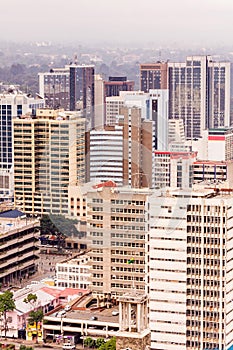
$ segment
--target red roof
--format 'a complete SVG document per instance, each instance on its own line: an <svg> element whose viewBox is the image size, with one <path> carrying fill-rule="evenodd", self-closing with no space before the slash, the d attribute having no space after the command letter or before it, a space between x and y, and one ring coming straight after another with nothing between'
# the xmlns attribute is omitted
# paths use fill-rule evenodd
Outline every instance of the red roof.
<svg viewBox="0 0 233 350"><path fill-rule="evenodd" d="M225 136L217 135L209 135L208 138L209 141L224 141L225 140Z"/></svg>
<svg viewBox="0 0 233 350"><path fill-rule="evenodd" d="M63 290L58 289L54 288L46 287L42 287L44 288L40 289L47 293L57 298L61 296L64 297L66 297L70 295L82 294L89 294L90 291L86 289L79 289L71 288L67 288Z"/></svg>
<svg viewBox="0 0 233 350"><path fill-rule="evenodd" d="M107 181L93 186L93 189L97 189L103 187L116 187L116 183L115 182L110 180L111 181Z"/></svg>
<svg viewBox="0 0 233 350"><path fill-rule="evenodd" d="M81 295L85 294L89 294L90 291L86 289L79 289L71 288L67 288L61 291L60 292L60 296L66 297L70 295L83 294Z"/></svg>
<svg viewBox="0 0 233 350"><path fill-rule="evenodd" d="M41 290L55 297L59 297L61 292L61 290L48 287L43 287Z"/></svg>

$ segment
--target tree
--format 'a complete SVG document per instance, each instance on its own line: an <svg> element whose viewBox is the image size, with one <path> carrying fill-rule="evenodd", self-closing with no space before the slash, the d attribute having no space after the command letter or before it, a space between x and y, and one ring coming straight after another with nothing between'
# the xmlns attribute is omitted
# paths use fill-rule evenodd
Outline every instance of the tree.
<svg viewBox="0 0 233 350"><path fill-rule="evenodd" d="M32 293L29 293L26 298L24 298L23 302L32 304L33 305L37 300L37 295Z"/></svg>
<svg viewBox="0 0 233 350"><path fill-rule="evenodd" d="M32 325L35 323L36 329L36 342L38 342L38 323L41 322L42 322L44 315L43 316L43 311L41 309L34 311L34 310L29 313L28 322L31 326Z"/></svg>
<svg viewBox="0 0 233 350"><path fill-rule="evenodd" d="M3 292L5 293L0 294L0 312L3 316L4 326L4 330L5 337L6 339L7 328L8 330L7 321L7 312L12 311L16 308L15 303L13 297L13 293L9 291Z"/></svg>
<svg viewBox="0 0 233 350"><path fill-rule="evenodd" d="M86 347L93 348L95 345L95 340L90 337L87 337L84 341L84 346Z"/></svg>
<svg viewBox="0 0 233 350"><path fill-rule="evenodd" d="M116 350L116 338L114 337L112 338L105 343L101 345L98 349L99 350Z"/></svg>
<svg viewBox="0 0 233 350"><path fill-rule="evenodd" d="M34 350L33 347L24 345L20 345L19 350Z"/></svg>
<svg viewBox="0 0 233 350"><path fill-rule="evenodd" d="M98 349L101 345L105 344L105 340L102 338L97 338L95 342L96 349L97 347Z"/></svg>

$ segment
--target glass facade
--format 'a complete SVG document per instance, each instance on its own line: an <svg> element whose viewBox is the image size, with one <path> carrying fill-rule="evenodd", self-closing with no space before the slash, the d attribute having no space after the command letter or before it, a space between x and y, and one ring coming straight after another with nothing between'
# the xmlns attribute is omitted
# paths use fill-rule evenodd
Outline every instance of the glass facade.
<svg viewBox="0 0 233 350"><path fill-rule="evenodd" d="M186 139L191 139L200 138L204 129L210 128L215 128L228 125L229 115L228 103L229 105L228 94L229 87L228 82L230 78L227 67L229 63L223 62L213 62L209 56L193 56L187 58L186 63L173 63L169 64L169 119L182 119L184 123Z"/></svg>

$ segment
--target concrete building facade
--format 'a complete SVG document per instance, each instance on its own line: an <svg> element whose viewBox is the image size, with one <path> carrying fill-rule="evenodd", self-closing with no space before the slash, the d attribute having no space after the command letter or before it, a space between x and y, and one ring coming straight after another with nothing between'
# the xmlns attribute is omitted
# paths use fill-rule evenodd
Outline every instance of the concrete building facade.
<svg viewBox="0 0 233 350"><path fill-rule="evenodd" d="M119 125L123 125L124 152L123 157L123 184L136 188L146 187L153 188L154 184L154 132L154 122L149 120L142 119L141 114L141 110L137 108L131 108L123 107L120 112L122 119L119 119Z"/></svg>
<svg viewBox="0 0 233 350"><path fill-rule="evenodd" d="M223 161L228 161L233 159L233 128L229 127L231 128L225 128L209 129L208 132L208 149L207 147L208 153L208 160L211 160L216 161L214 160Z"/></svg>
<svg viewBox="0 0 233 350"><path fill-rule="evenodd" d="M114 181L118 185L123 185L123 147L124 143L123 136L123 126L115 125L117 126L105 126L104 129L96 129L90 131L90 181L104 182L110 180Z"/></svg>
<svg viewBox="0 0 233 350"><path fill-rule="evenodd" d="M38 249L36 244L39 234L39 230L40 224L38 219L27 219L25 215L21 212L16 210L11 210L0 213L0 281L3 287L20 283L24 277L27 277L29 273L34 273L37 269L37 261L39 258L37 253Z"/></svg>
<svg viewBox="0 0 233 350"><path fill-rule="evenodd" d="M135 289L144 292L145 288L145 242L148 225L147 219L148 217L147 198L150 192L142 189L131 189L127 187L107 187L103 185L98 186L87 192L87 234L90 244L91 251L89 252L92 263L91 271L92 277L92 282L91 289L97 294L102 295L109 292L112 296L121 295L126 292L129 292Z"/></svg>
<svg viewBox="0 0 233 350"><path fill-rule="evenodd" d="M210 56L188 56L185 63L168 63L169 77L169 119L182 119L184 123L185 135L187 139L201 138L204 130L210 128L224 127L230 125L230 62L214 62Z"/></svg>
<svg viewBox="0 0 233 350"><path fill-rule="evenodd" d="M90 260L89 256L85 255L80 255L75 258L62 262L56 264L56 286L64 288L88 289L91 283L90 276L91 278L90 271Z"/></svg>
<svg viewBox="0 0 233 350"><path fill-rule="evenodd" d="M108 97L115 96L119 96L121 91L133 91L134 89L134 81L131 81L127 80L127 77L112 77L110 76L108 81L104 81L104 107L105 105L104 112L105 116L104 120L104 124L107 124L106 117L106 98Z"/></svg>
<svg viewBox="0 0 233 350"><path fill-rule="evenodd" d="M212 189L201 186L189 191L167 189L150 197L150 213L149 254L149 277L148 292L150 296L150 310L151 350L160 349L229 349L233 346L232 333L233 329L232 296L233 285L232 278L232 267L233 263L232 244L233 232L232 228L233 220L233 205L232 189L227 188Z"/></svg>
<svg viewBox="0 0 233 350"><path fill-rule="evenodd" d="M44 97L45 101L46 107L53 109L57 109L62 108L67 111L77 111L82 110L85 116L90 123L89 127L93 127L94 123L94 99L95 95L94 90L94 65L80 65L74 62L73 64L67 65L63 68L54 68L49 71L51 72L39 73L39 89L40 95Z"/></svg>
<svg viewBox="0 0 233 350"><path fill-rule="evenodd" d="M146 63L140 64L140 90L145 92L149 92L150 89L168 89L168 63L166 62L158 62L154 63Z"/></svg>
<svg viewBox="0 0 233 350"><path fill-rule="evenodd" d="M41 109L37 111L37 118L19 118L14 120L14 155L15 169L14 174L15 202L27 213L39 213L68 214L68 185L72 183L76 184L85 182L85 118L80 117L76 112L66 112L58 110Z"/></svg>
<svg viewBox="0 0 233 350"><path fill-rule="evenodd" d="M193 164L196 160L197 154L196 152L165 152L155 151L155 188L171 187L176 188L191 188L193 183Z"/></svg>
<svg viewBox="0 0 233 350"><path fill-rule="evenodd" d="M13 127L13 119L22 115L30 113L31 115L35 115L37 108L44 108L44 101L39 95L34 97L29 94L24 93L18 90L13 86L9 86L7 91L1 93L0 96L0 198L12 197L13 195Z"/></svg>

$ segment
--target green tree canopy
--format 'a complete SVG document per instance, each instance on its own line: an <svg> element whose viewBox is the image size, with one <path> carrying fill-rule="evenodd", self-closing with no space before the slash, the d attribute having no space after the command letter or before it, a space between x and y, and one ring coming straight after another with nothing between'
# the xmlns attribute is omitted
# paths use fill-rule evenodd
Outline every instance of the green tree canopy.
<svg viewBox="0 0 233 350"><path fill-rule="evenodd" d="M84 346L91 348L95 347L95 340L90 337L87 337L84 341Z"/></svg>
<svg viewBox="0 0 233 350"><path fill-rule="evenodd" d="M0 295L0 312L3 316L4 324L5 337L6 337L7 329L8 329L7 322L7 312L12 311L16 308L15 303L13 297L13 293L9 291L7 291L1 294Z"/></svg>
<svg viewBox="0 0 233 350"><path fill-rule="evenodd" d="M101 345L98 349L99 350L116 350L116 338L114 337L112 338L105 343Z"/></svg>
<svg viewBox="0 0 233 350"><path fill-rule="evenodd" d="M95 342L96 349L97 347L98 349L101 345L105 344L105 340L102 338L97 338Z"/></svg>
<svg viewBox="0 0 233 350"><path fill-rule="evenodd" d="M26 298L24 298L23 302L33 304L37 301L37 295L32 293L29 293Z"/></svg>
<svg viewBox="0 0 233 350"><path fill-rule="evenodd" d="M36 331L38 332L38 323L42 321L44 316L43 312L40 308L39 310L35 310L34 312L34 310L29 313L28 322L31 325L36 324ZM37 341L38 333L36 335L36 343Z"/></svg>
<svg viewBox="0 0 233 350"><path fill-rule="evenodd" d="M37 324L43 320L44 314L43 316L43 312L41 309L39 310L34 311L34 310L29 313L28 321L31 325L35 323L36 323L36 327L37 325Z"/></svg>

